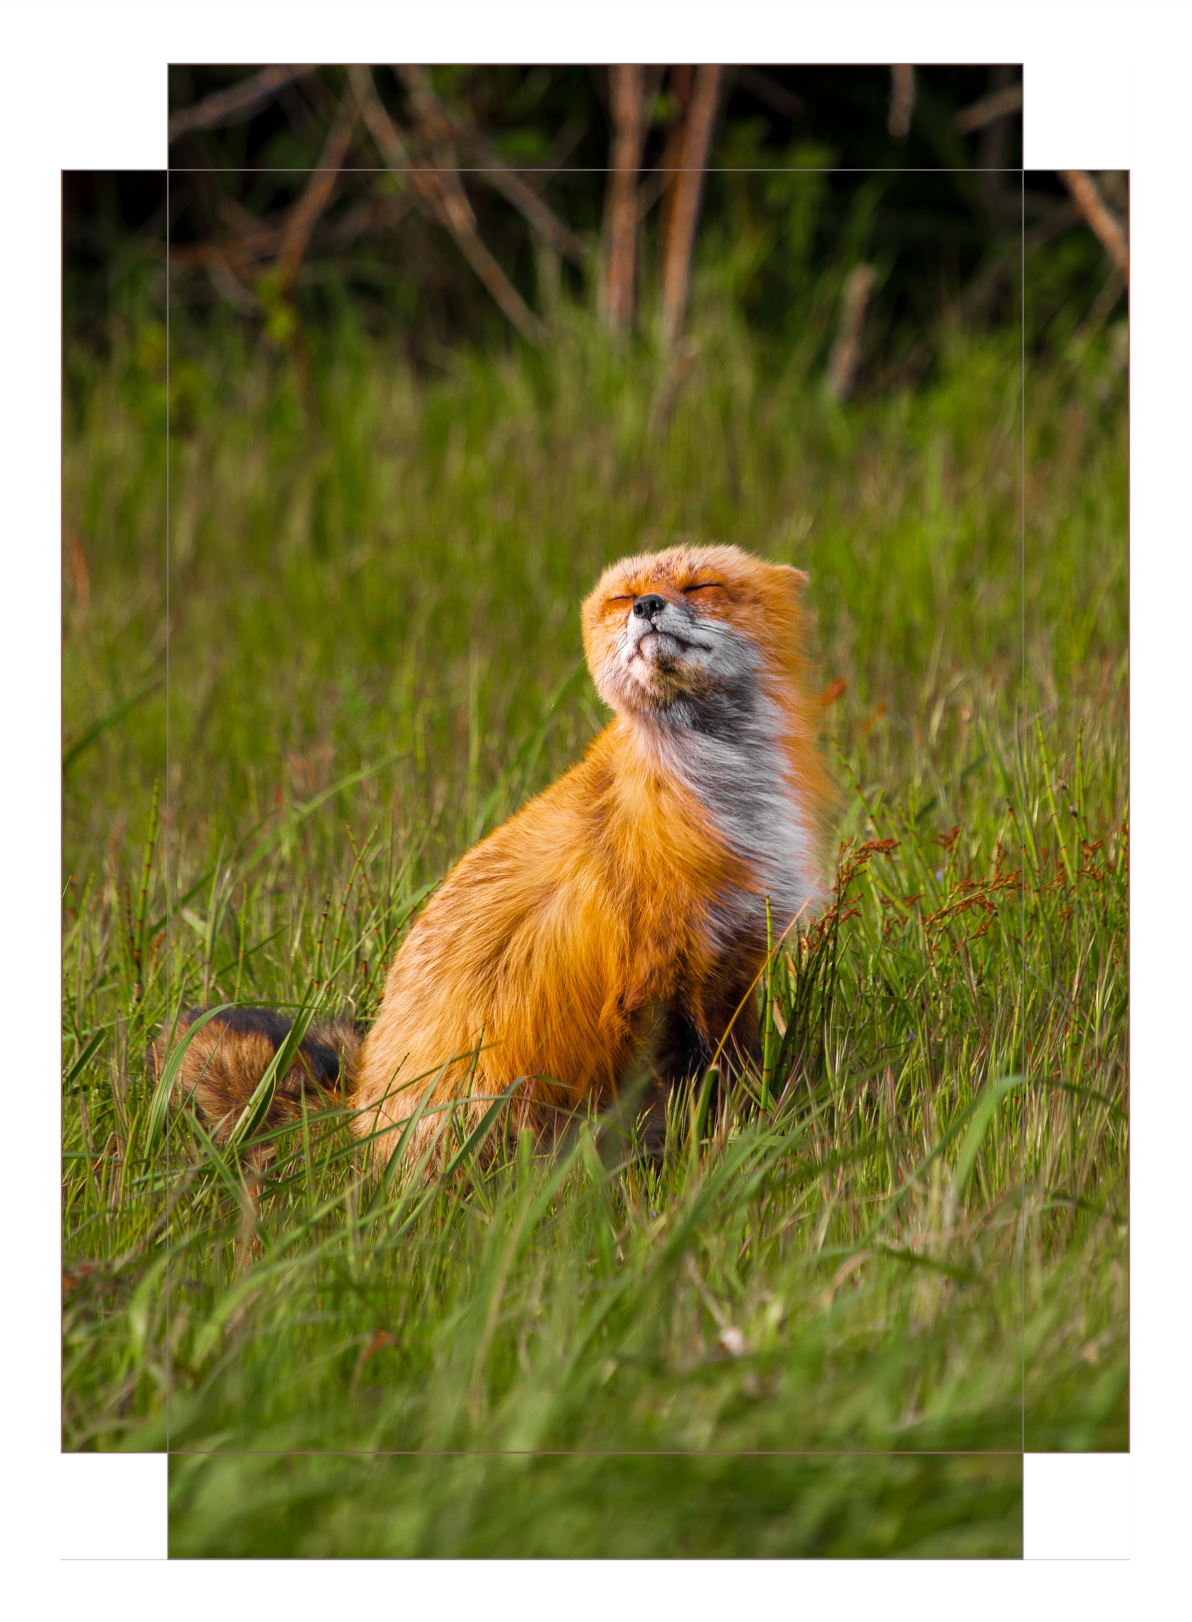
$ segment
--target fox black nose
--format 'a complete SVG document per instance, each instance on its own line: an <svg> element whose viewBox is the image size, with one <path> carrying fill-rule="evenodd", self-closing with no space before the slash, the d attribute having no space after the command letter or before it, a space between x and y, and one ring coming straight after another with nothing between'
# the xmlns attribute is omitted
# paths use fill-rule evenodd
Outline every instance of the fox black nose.
<svg viewBox="0 0 1192 1622"><path fill-rule="evenodd" d="M666 599L658 594L647 594L637 598L634 602L632 612L635 616L650 619L666 607Z"/></svg>

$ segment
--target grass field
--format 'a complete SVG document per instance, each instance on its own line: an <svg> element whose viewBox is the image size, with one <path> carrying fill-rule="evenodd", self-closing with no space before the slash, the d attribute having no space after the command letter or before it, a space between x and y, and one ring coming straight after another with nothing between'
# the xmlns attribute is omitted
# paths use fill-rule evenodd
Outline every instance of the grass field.
<svg viewBox="0 0 1192 1622"><path fill-rule="evenodd" d="M1120 1449L1128 1446L1127 877L1127 449L1124 321L1028 371L1024 478L1018 338L943 332L929 382L841 409L823 398L807 352L784 368L711 305L666 439L647 431L659 366L647 345L615 353L583 315L561 308L548 356L442 357L441 376L412 378L400 355L350 322L293 358L183 332L171 357L169 610L166 603L165 334L149 325L105 358L70 356L64 478L64 1446L171 1450L171 1552L190 1554L1015 1554L1021 1551L1021 1449ZM463 1139L447 1173L375 1196L334 1113L281 1136L261 1177L238 1148L220 1153L188 1113L157 1134L146 1048L169 1011L203 1000L375 1010L384 970L420 900L458 854L572 761L604 717L581 662L578 603L606 561L681 536L725 540L810 570L823 664L825 744L840 781L841 890L834 910L777 961L762 991L776 1009L771 1065L712 1110L676 1094L661 1164L632 1158L632 1121L602 1135L583 1122L555 1154L493 1128L494 1153Z"/></svg>

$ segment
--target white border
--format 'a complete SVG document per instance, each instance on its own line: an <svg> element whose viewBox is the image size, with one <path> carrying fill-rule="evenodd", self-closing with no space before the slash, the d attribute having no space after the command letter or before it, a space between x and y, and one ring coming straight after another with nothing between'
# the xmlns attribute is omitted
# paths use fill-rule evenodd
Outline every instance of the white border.
<svg viewBox="0 0 1192 1622"><path fill-rule="evenodd" d="M1129 1563L988 1564L976 1585L970 1565L803 1563L797 1576L785 1566L640 1565L614 1578L619 1608L735 1609L758 1592L789 1608L845 1595L901 1612L959 1591L976 1616L1075 1610L1092 1617L1144 1614L1142 1593L1171 1572L1186 1529L1176 1474L1188 1450L1186 1269L1179 1252L1189 1110L1187 1043L1180 1018L1187 1003L1188 862L1182 846L1189 797L1180 664L1189 581L1186 477L1189 225L1182 176L1185 54L1177 46L1178 4L1004 3L995 10L944 2L800 5L604 4L587 15L559 5L407 7L390 0L259 0L181 8L134 0L8 0L0 23L6 48L4 317L6 362L2 406L5 637L0 638L6 778L3 812L7 874L2 982L18 1014L7 1053L9 1143L4 1191L9 1267L5 1386L15 1426L8 1457L14 1553L42 1588L101 1616L163 1600L175 1616L207 1614L233 1577L237 1604L283 1596L303 1614L363 1592L393 1601L393 1574L382 1565L283 1567L67 1562L65 1468L58 1449L57 1138L59 571L60 169L161 166L165 157L165 63L176 61L512 60L1023 61L1028 90L1027 155L1030 164L1132 165L1132 443L1133 940L1132 1551ZM443 1595L537 1612L560 1586L580 1616L608 1610L610 1571L483 1565L402 1568L405 1602ZM158 1509L124 1483L126 1514L139 1521Z"/></svg>
<svg viewBox="0 0 1192 1622"><path fill-rule="evenodd" d="M1130 1559L1130 1455L1118 1454L1027 1454L1024 1461L1024 1559L1030 1561L1097 1561Z"/></svg>

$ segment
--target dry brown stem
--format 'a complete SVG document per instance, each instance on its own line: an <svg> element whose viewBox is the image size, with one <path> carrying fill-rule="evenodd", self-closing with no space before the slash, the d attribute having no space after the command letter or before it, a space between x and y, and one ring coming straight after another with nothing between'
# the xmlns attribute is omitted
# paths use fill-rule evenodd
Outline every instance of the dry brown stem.
<svg viewBox="0 0 1192 1622"><path fill-rule="evenodd" d="M437 167L415 164L410 158L395 125L377 97L368 68L351 69L352 78L367 124L385 163L398 177L405 176L453 236L472 268L504 314L530 344L542 348L548 337L547 329L529 308L480 237L475 216L463 187L455 160L451 124L434 94L424 67L405 64L394 69L409 93L424 138L432 151Z"/></svg>
<svg viewBox="0 0 1192 1622"><path fill-rule="evenodd" d="M915 100L915 68L911 65L891 65L891 86L888 121L888 131L892 139L903 142L908 136L913 115Z"/></svg>
<svg viewBox="0 0 1192 1622"><path fill-rule="evenodd" d="M660 259L665 263L673 216L674 193L673 182L680 169L686 129L686 122L694 79L694 65L672 65L669 70L670 88L679 105L680 113L668 130L654 193L648 194L645 187L639 201L639 218L643 216L660 194L662 198L660 226Z"/></svg>
<svg viewBox="0 0 1192 1622"><path fill-rule="evenodd" d="M316 169L312 172L304 192L291 212L283 233L278 265L279 283L284 290L292 285L316 222L327 205L356 127L358 113L357 98L350 85L339 105Z"/></svg>
<svg viewBox="0 0 1192 1622"><path fill-rule="evenodd" d="M956 114L955 127L961 133L972 133L1021 110L1023 106L1023 86L1021 81L984 96Z"/></svg>
<svg viewBox="0 0 1192 1622"><path fill-rule="evenodd" d="M1101 241L1126 286L1129 282L1129 252L1125 234L1120 224L1110 211L1092 177L1085 170L1058 171L1083 218Z"/></svg>
<svg viewBox="0 0 1192 1622"><path fill-rule="evenodd" d="M286 84L307 76L316 71L313 65L270 66L234 86L209 96L191 108L180 110L169 119L168 138L170 144L184 134L232 121L239 115L249 115L273 98L279 89Z"/></svg>
<svg viewBox="0 0 1192 1622"><path fill-rule="evenodd" d="M609 68L611 111L613 134L605 215L605 262L599 305L606 323L616 330L627 331L633 322L636 267L636 235L638 215L636 189L644 138L644 104L645 70L641 65L614 65Z"/></svg>
<svg viewBox="0 0 1192 1622"><path fill-rule="evenodd" d="M829 359L825 382L828 392L837 399L844 400L851 394L860 358L865 317L877 280L875 271L866 263L854 267L846 279L840 324Z"/></svg>
<svg viewBox="0 0 1192 1622"><path fill-rule="evenodd" d="M410 187L416 197L425 202L438 212L438 182L434 171L423 169L411 156L396 125L377 97L370 69L362 66L354 66L349 69L350 82L357 99L361 115L386 166L397 179Z"/></svg>
<svg viewBox="0 0 1192 1622"><path fill-rule="evenodd" d="M361 237L380 233L394 229L416 205L416 199L411 190L396 196L367 196L361 199L332 224L319 236L329 249L340 251L349 247Z"/></svg>
<svg viewBox="0 0 1192 1622"><path fill-rule="evenodd" d="M484 167L476 172L488 185L502 194L510 204L518 210L531 226L554 251L580 265L586 263L587 253L584 242L560 220L532 187L518 173L511 169L489 148L477 140L477 154Z"/></svg>
<svg viewBox="0 0 1192 1622"><path fill-rule="evenodd" d="M204 243L170 245L169 258L171 265L177 268L194 266L228 272L242 278L251 274L252 265L277 256L284 226L280 223L266 223L237 236Z"/></svg>
<svg viewBox="0 0 1192 1622"><path fill-rule="evenodd" d="M664 341L674 347L682 335L689 292L691 260L705 167L710 144L722 71L720 67L702 65L696 69L689 108L684 123L684 137L678 172L671 190L671 211L664 258L662 296L662 324Z"/></svg>
<svg viewBox="0 0 1192 1622"><path fill-rule="evenodd" d="M586 263L587 251L584 242L557 217L530 183L495 153L479 131L455 118L439 105L452 135L476 157L481 167L474 171L477 177L502 194L523 216L554 251L580 265Z"/></svg>

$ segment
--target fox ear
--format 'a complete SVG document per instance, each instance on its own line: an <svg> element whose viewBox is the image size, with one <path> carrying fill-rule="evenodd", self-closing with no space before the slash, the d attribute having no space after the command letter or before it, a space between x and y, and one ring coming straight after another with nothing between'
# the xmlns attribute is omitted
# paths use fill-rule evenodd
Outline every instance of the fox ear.
<svg viewBox="0 0 1192 1622"><path fill-rule="evenodd" d="M792 577L791 583L799 590L805 589L809 585L810 576L806 571L786 565L778 564L770 566L785 575Z"/></svg>

